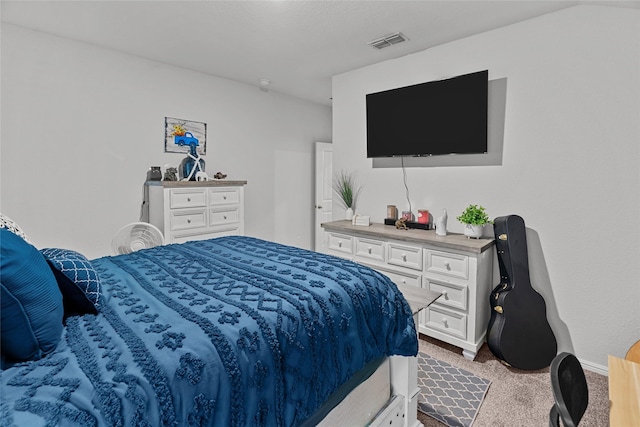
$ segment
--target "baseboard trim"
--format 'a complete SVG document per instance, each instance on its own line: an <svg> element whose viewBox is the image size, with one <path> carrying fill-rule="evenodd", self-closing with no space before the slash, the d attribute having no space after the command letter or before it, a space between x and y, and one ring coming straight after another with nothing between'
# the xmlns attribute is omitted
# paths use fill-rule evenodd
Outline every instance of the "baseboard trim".
<svg viewBox="0 0 640 427"><path fill-rule="evenodd" d="M592 362L580 359L579 360L580 362L583 368L583 369L599 374L606 376L608 376L608 367L602 365L596 364Z"/></svg>

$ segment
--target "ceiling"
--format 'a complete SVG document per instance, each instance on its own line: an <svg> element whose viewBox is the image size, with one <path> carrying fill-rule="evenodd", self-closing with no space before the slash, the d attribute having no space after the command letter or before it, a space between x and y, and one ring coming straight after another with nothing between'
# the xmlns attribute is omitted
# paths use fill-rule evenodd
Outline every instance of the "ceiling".
<svg viewBox="0 0 640 427"><path fill-rule="evenodd" d="M1 1L0 18L5 22L72 39L260 87L260 79L269 79L266 89L331 106L331 76L430 48L437 45L579 4L604 4L619 7L640 8L640 1L480 1L346 1L317 0L313 1L88 1ZM379 50L368 45L369 41L395 32L402 32L409 41Z"/></svg>

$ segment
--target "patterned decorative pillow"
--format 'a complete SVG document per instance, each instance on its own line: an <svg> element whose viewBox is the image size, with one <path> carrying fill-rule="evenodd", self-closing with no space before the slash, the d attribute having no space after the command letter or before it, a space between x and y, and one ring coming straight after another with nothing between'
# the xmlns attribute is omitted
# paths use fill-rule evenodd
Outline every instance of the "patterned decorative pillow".
<svg viewBox="0 0 640 427"><path fill-rule="evenodd" d="M63 330L63 309L62 296L53 274L42 254L33 246L3 226L0 230L0 276L1 304L0 315L2 355L3 361L22 361L38 359L54 350L57 346Z"/></svg>
<svg viewBox="0 0 640 427"><path fill-rule="evenodd" d="M29 239L27 238L25 234L19 226L11 219L4 214L0 213L0 228L5 228L19 236L28 243L30 243Z"/></svg>
<svg viewBox="0 0 640 427"><path fill-rule="evenodd" d="M68 249L48 248L40 250L51 267L63 297L64 313L64 318L74 315L91 314L97 314L102 299L100 280L97 273L92 265L84 255Z"/></svg>

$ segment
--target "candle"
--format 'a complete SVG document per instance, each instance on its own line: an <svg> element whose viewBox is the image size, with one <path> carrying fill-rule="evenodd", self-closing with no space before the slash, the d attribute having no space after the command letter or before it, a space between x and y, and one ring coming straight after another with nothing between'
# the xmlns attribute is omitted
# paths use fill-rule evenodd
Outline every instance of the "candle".
<svg viewBox="0 0 640 427"><path fill-rule="evenodd" d="M395 220L397 219L397 209L395 205L387 205L387 218Z"/></svg>
<svg viewBox="0 0 640 427"><path fill-rule="evenodd" d="M429 223L429 211L427 210L418 210L418 223L425 224Z"/></svg>

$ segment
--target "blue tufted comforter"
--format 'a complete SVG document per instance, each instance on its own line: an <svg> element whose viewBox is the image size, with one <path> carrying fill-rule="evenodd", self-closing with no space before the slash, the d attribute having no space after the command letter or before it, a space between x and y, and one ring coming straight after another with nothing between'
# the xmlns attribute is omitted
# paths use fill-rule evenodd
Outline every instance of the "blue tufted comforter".
<svg viewBox="0 0 640 427"><path fill-rule="evenodd" d="M416 355L418 345L410 308L393 283L381 274L358 264L313 252L246 237L225 237L217 239L163 246L128 254L91 261L101 277L105 298L101 314L69 317L58 350L41 360L19 364L2 372L0 425L7 426L77 425L89 426L296 426L313 414L336 389L369 361L388 355Z"/></svg>

